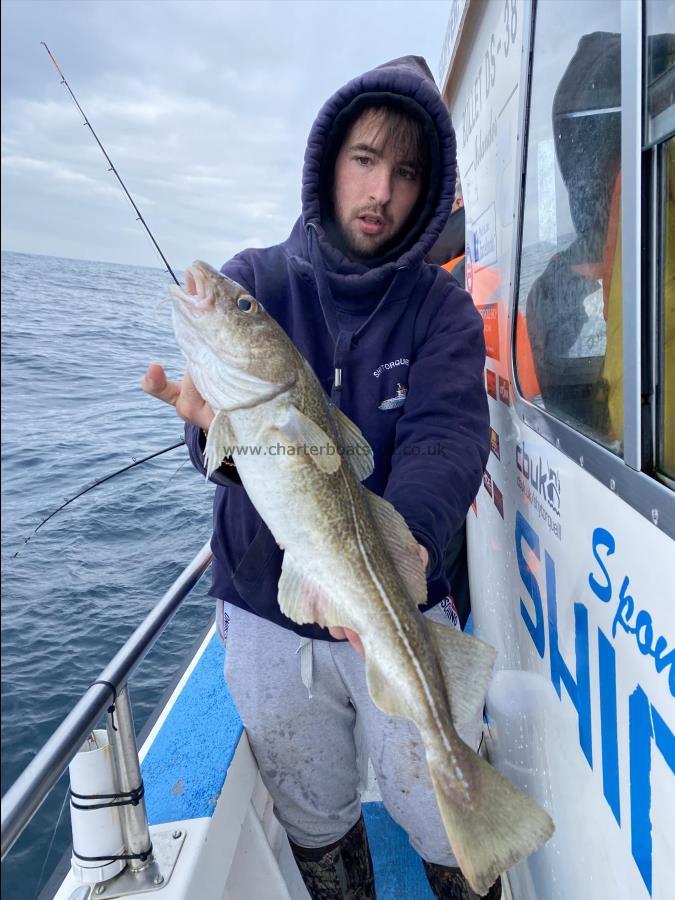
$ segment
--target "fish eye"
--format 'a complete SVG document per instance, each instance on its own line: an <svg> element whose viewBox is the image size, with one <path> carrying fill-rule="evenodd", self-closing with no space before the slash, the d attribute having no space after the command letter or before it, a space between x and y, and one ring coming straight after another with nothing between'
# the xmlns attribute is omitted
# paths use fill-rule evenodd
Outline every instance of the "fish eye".
<svg viewBox="0 0 675 900"><path fill-rule="evenodd" d="M244 297L240 297L237 301L237 305L239 309L246 312L250 311L253 307L253 303L251 299Z"/></svg>

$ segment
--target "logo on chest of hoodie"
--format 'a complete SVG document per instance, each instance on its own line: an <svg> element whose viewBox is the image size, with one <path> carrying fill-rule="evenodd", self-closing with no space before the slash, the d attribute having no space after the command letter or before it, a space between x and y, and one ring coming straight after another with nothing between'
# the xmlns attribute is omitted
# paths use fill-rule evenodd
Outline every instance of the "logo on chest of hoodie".
<svg viewBox="0 0 675 900"><path fill-rule="evenodd" d="M374 378L379 378L384 371L388 371L397 367L404 366L409 366L409 359L401 357L397 359L386 362L382 364L375 370L373 372Z"/></svg>
<svg viewBox="0 0 675 900"><path fill-rule="evenodd" d="M379 404L378 409L383 410L389 410L401 407L405 402L408 391L407 387L398 382L395 396L386 399Z"/></svg>

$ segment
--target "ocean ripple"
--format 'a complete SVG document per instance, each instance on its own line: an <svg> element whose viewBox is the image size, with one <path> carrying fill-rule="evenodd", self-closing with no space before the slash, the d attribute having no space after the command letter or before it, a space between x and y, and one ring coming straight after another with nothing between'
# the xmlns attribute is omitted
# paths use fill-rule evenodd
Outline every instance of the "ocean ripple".
<svg viewBox="0 0 675 900"><path fill-rule="evenodd" d="M64 502L100 478L182 438L182 428L172 411L143 394L139 383L148 361L162 360L173 378L182 372L182 363L171 329L169 308L157 305L167 296L170 276L160 270L2 252L2 789L4 793L81 695L208 538L211 525L212 487L191 468L184 446L98 486L62 510L36 532L38 524ZM142 727L176 668L213 615L207 577L194 590L129 684L137 730ZM3 864L2 894L17 900L33 899L40 886L37 881L67 787L63 778ZM67 809L44 872L46 879L70 841Z"/></svg>

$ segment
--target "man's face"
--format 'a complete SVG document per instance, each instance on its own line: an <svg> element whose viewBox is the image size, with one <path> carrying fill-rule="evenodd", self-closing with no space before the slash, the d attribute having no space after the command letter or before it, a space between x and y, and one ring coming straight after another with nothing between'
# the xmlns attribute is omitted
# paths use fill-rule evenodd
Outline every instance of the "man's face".
<svg viewBox="0 0 675 900"><path fill-rule="evenodd" d="M346 136L336 159L334 179L334 213L351 257L375 257L396 237L412 211L420 195L421 177L413 160L399 158L390 141L385 147L386 128L382 126L381 114L367 110L355 122Z"/></svg>

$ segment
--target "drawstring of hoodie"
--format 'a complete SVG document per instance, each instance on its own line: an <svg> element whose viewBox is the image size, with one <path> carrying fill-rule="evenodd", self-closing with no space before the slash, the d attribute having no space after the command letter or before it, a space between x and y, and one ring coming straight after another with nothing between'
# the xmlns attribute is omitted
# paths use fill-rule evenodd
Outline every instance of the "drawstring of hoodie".
<svg viewBox="0 0 675 900"><path fill-rule="evenodd" d="M307 229L308 249L314 272L317 288L319 301L327 328L336 346L339 339L340 328L335 309L334 300L328 279L319 244L315 223L309 223Z"/></svg>
<svg viewBox="0 0 675 900"><path fill-rule="evenodd" d="M362 325L354 332L353 339L355 344L377 314L387 301L394 290L394 287L398 285L398 281L402 278L402 273L408 271L408 266L401 266L396 271L388 288L375 308Z"/></svg>

